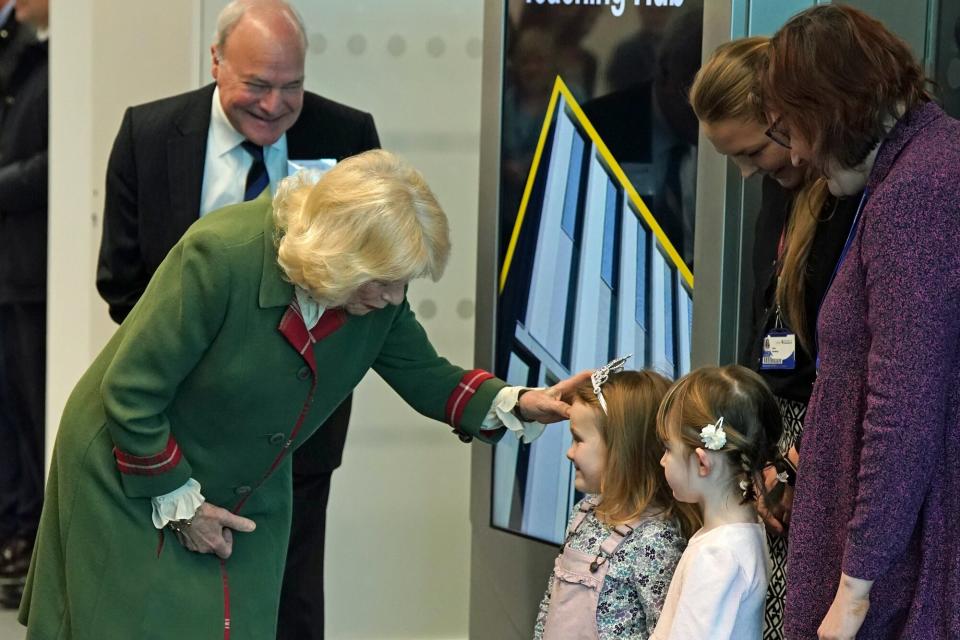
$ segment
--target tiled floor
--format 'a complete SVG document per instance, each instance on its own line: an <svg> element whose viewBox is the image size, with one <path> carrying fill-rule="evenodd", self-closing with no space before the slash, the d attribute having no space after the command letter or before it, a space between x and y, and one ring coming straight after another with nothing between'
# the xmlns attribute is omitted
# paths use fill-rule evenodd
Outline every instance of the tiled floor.
<svg viewBox="0 0 960 640"><path fill-rule="evenodd" d="M16 611L0 610L0 640L23 640L25 637L25 628L20 625L16 619Z"/></svg>

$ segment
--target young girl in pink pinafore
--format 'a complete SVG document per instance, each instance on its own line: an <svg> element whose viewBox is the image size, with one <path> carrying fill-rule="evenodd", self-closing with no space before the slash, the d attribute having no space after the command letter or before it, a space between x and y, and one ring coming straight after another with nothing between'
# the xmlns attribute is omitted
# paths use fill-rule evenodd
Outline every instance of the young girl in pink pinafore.
<svg viewBox="0 0 960 640"><path fill-rule="evenodd" d="M673 571L685 547L685 537L700 524L694 509L674 501L658 464L662 448L657 438L655 420L658 406L670 383L666 378L650 371L622 371L623 358L597 370L589 383L580 388L570 411L570 426L573 442L566 455L576 467L575 488L588 495L573 508L563 552L558 557L537 617L534 636L538 640L568 640L647 639L656 625Z"/></svg>

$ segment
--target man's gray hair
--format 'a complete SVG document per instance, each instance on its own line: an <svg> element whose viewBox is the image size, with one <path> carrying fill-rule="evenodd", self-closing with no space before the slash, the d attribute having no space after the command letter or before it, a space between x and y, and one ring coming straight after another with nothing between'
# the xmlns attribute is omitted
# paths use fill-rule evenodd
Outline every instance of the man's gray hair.
<svg viewBox="0 0 960 640"><path fill-rule="evenodd" d="M308 43L305 26L302 18L295 8L283 0L232 0L221 11L218 15L214 37L214 44L219 57L222 53L226 40L249 9L257 9L272 10L286 16L296 28L302 42L303 50L306 51Z"/></svg>

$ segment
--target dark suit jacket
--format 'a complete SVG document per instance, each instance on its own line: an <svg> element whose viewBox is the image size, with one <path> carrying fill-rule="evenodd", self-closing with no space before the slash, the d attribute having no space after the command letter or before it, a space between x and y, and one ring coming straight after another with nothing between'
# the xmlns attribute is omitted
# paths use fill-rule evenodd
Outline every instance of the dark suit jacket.
<svg viewBox="0 0 960 640"><path fill-rule="evenodd" d="M197 90L127 109L111 153L107 171L103 233L97 276L97 289L110 307L110 316L121 323L143 293L147 283L165 256L199 215L211 102L215 84ZM380 146L371 115L307 92L300 118L287 133L288 157L292 159L343 158Z"/></svg>
<svg viewBox="0 0 960 640"><path fill-rule="evenodd" d="M48 42L34 42L21 49L0 102L0 303L42 303L46 298L47 251L48 89Z"/></svg>
<svg viewBox="0 0 960 640"><path fill-rule="evenodd" d="M18 23L15 18L15 12L11 10L6 21L0 25L0 91L6 88L22 50L36 40L35 31L30 25Z"/></svg>
<svg viewBox="0 0 960 640"><path fill-rule="evenodd" d="M109 305L111 317L120 324L138 301L151 277L170 250L199 216L206 147L214 85L210 84L197 90L127 109L109 159L106 183L104 222L97 277L97 289ZM288 158L292 159L345 158L380 146L372 115L307 92L300 117L287 133ZM320 431L299 450L295 458L295 473L310 475L333 470L340 464L349 415L349 398Z"/></svg>

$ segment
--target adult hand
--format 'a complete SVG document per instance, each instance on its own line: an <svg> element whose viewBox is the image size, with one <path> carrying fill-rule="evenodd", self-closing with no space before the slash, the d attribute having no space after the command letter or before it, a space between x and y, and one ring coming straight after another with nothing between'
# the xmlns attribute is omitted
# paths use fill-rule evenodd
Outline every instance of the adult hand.
<svg viewBox="0 0 960 640"><path fill-rule="evenodd" d="M869 608L869 594L872 587L873 581L859 579L842 574L837 593L833 602L818 630L818 640L854 640L864 620Z"/></svg>
<svg viewBox="0 0 960 640"><path fill-rule="evenodd" d="M593 370L588 369L580 372L572 376L557 383L549 388L559 392L561 399L568 404L572 404L574 399L574 395L577 388L586 382L590 380Z"/></svg>
<svg viewBox="0 0 960 640"><path fill-rule="evenodd" d="M213 553L222 559L228 559L232 553L233 539L233 531L246 532L253 532L257 526L254 521L234 514L227 510L213 505L208 502L204 502L197 511L189 526L181 526L177 536L182 545L189 550L200 553Z"/></svg>
<svg viewBox="0 0 960 640"><path fill-rule="evenodd" d="M788 527L792 511L792 506L794 494L794 487L784 484L782 495L777 503L768 505L763 499L757 499L757 506L758 512L764 522L769 533L773 535L784 535ZM777 469L772 465L763 470L764 488L768 494L772 492L780 481L777 474ZM791 447L786 455L786 460L792 465L793 469L797 469L799 465L799 453L796 447ZM761 495L759 490L756 495Z"/></svg>
<svg viewBox="0 0 960 640"><path fill-rule="evenodd" d="M518 403L520 414L525 421L533 421L547 424L564 420L569 416L570 405L561 399L562 392L555 387L550 387L542 390L532 389L526 391L521 394Z"/></svg>
<svg viewBox="0 0 960 640"><path fill-rule="evenodd" d="M784 485L782 494L778 502L769 504L762 496L757 498L757 510L764 522L769 533L779 536L785 533L791 517L794 488L788 485ZM763 477L765 488L768 494L780 484L775 466L770 465L763 470Z"/></svg>
<svg viewBox="0 0 960 640"><path fill-rule="evenodd" d="M589 379L593 370L585 370L542 390L534 389L528 390L521 394L518 404L523 419L547 424L568 419L569 415L570 405L573 401L576 388Z"/></svg>

